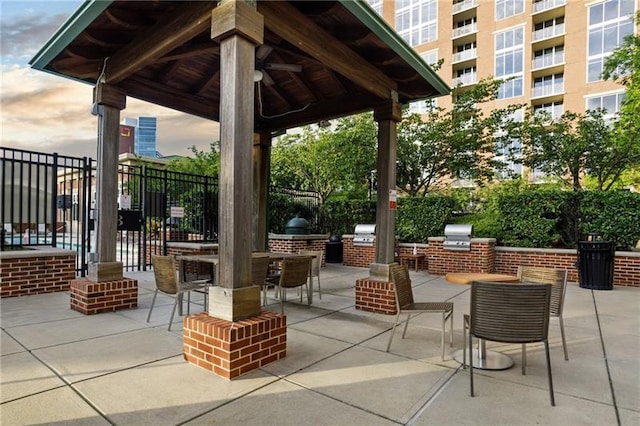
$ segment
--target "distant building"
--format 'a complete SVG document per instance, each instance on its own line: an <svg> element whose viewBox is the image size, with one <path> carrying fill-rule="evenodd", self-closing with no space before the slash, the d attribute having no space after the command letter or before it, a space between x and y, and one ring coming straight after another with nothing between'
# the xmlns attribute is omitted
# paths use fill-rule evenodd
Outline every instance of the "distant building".
<svg viewBox="0 0 640 426"><path fill-rule="evenodd" d="M119 127L119 154L135 154L135 127L127 125L121 124Z"/></svg>
<svg viewBox="0 0 640 426"><path fill-rule="evenodd" d="M159 156L157 152L157 117L139 117L137 118L125 118L123 125L134 128L134 146L133 153L140 156L157 158ZM121 150L120 153L131 152ZM120 139L122 140L122 135Z"/></svg>

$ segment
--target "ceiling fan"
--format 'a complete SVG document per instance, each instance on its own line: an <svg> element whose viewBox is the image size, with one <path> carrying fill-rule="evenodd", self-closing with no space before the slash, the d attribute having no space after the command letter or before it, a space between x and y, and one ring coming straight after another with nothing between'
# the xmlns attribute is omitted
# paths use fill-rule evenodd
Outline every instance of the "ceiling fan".
<svg viewBox="0 0 640 426"><path fill-rule="evenodd" d="M287 64L271 63L266 61L267 57L272 53L273 47L263 44L257 48L256 53L254 77L254 81L257 82L262 81L267 86L273 85L274 81L266 70L272 70L292 72L302 72L302 66L295 64Z"/></svg>

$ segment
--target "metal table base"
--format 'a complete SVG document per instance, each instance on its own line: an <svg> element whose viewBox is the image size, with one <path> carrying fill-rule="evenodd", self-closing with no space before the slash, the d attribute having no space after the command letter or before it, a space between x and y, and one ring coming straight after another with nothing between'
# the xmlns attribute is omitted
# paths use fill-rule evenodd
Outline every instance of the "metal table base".
<svg viewBox="0 0 640 426"><path fill-rule="evenodd" d="M504 354L486 349L486 341L482 339L478 339L478 347L472 351L473 357L473 364L474 368L486 370L504 370L513 366L514 362L511 357ZM464 355L462 350L458 350L453 354L453 358L458 362L462 364Z"/></svg>

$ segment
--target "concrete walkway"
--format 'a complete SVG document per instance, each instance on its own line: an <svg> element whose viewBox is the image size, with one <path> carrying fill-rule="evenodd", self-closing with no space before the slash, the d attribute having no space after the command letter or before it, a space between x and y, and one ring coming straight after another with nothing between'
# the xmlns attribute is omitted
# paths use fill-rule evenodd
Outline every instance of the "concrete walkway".
<svg viewBox="0 0 640 426"><path fill-rule="evenodd" d="M543 346L528 345L527 376L520 375L520 346L488 343L489 348L511 355L516 365L507 371L476 371L476 398L469 397L469 373L449 357L462 346L461 334L462 314L468 311L469 287L450 284L441 277L411 271L416 300L452 300L455 304L455 340L445 363L440 360L440 315L421 315L412 319L405 340L398 331L389 354L385 350L393 317L359 311L354 308L354 287L356 279L369 275L366 269L329 264L322 271L322 301L316 293L312 309L296 303L299 299L291 294L285 307L288 322L286 358L229 382L182 360L181 318L177 318L171 332L166 331L173 299L159 295L150 324L145 323L154 288L153 273L126 273L139 281L139 309L89 316L70 310L68 292L6 299L0 301L2 327L1 350L0 422L3 426L34 424L90 425L94 424L145 425L206 424L235 425L447 425L530 425L640 425L640 289L617 287L612 291L591 291L570 283L565 306L565 321L570 361L564 361L558 323L553 318L550 326L552 366L557 407L550 407ZM202 300L194 295L191 312L202 311ZM270 309L280 309L272 298Z"/></svg>

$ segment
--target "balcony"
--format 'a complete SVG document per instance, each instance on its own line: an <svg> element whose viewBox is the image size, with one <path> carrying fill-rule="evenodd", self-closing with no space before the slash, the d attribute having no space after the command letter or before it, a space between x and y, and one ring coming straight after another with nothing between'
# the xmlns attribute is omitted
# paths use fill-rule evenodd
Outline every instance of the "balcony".
<svg viewBox="0 0 640 426"><path fill-rule="evenodd" d="M533 36L532 38L534 42L562 35L565 33L565 24L563 23L548 27L537 30L533 32Z"/></svg>
<svg viewBox="0 0 640 426"><path fill-rule="evenodd" d="M458 38L471 33L477 32L477 23L473 23L464 26L453 29L452 33L452 37L453 39Z"/></svg>
<svg viewBox="0 0 640 426"><path fill-rule="evenodd" d="M535 70L555 66L560 65L564 63L564 52L555 52L557 53L549 54L545 55L534 58L532 62L532 70Z"/></svg>
<svg viewBox="0 0 640 426"><path fill-rule="evenodd" d="M547 84L533 88L532 93L532 98L536 98L552 96L559 95L564 93L564 82L561 83Z"/></svg>
<svg viewBox="0 0 640 426"><path fill-rule="evenodd" d="M453 79L452 82L452 86L456 86L460 85L464 86L476 84L477 82L477 73L473 72L475 73L469 73Z"/></svg>
<svg viewBox="0 0 640 426"><path fill-rule="evenodd" d="M452 55L452 63L456 63L477 58L477 48L471 48L473 49L469 49L459 52L458 52Z"/></svg>
<svg viewBox="0 0 640 426"><path fill-rule="evenodd" d="M456 14L474 8L478 6L478 0L464 0L464 1L454 4L452 10L452 14Z"/></svg>
<svg viewBox="0 0 640 426"><path fill-rule="evenodd" d="M566 0L542 0L544 1L535 2L533 5L533 13L539 13L562 6L566 5Z"/></svg>
<svg viewBox="0 0 640 426"><path fill-rule="evenodd" d="M541 107L534 107L535 112L536 114L540 113L545 112L550 116L551 120L556 120L560 119L560 118L564 112L564 108L562 104L557 104L557 105Z"/></svg>

